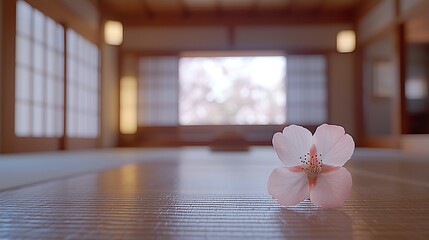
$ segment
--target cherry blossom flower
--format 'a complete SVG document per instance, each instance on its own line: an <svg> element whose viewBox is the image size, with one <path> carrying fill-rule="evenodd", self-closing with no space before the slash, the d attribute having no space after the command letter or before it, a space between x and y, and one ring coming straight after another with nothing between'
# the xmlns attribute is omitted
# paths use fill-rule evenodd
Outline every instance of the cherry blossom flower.
<svg viewBox="0 0 429 240"><path fill-rule="evenodd" d="M279 204L287 206L295 205L309 197L312 202L319 206L328 208L342 206L351 192L352 182L351 174L342 166L350 159L353 153L355 146L353 139L350 135L346 134L343 127L333 125L323 124L317 128L313 136L310 131L300 126L292 125L285 127L282 133L278 132L273 135L273 146L284 166L280 167L274 169L268 179L268 192L273 198L278 200Z"/></svg>

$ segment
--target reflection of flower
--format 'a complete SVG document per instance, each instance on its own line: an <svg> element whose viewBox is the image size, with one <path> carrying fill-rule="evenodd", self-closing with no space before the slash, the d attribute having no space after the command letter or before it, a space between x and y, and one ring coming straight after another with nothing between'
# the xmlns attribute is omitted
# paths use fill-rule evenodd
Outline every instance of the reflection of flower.
<svg viewBox="0 0 429 240"><path fill-rule="evenodd" d="M339 239L346 240L353 239L353 235L352 222L347 213L337 209L329 209L317 208L309 202L305 201L296 206L279 209L276 213L277 218L282 225L279 226L279 230L282 234L284 239Z"/></svg>
<svg viewBox="0 0 429 240"><path fill-rule="evenodd" d="M354 149L354 142L351 136L345 133L344 129L338 126L323 124L317 128L313 137L307 129L299 126L293 125L284 128L283 133L275 133L273 137L273 145L280 159L285 166L274 169L269 178L268 183L268 192L283 205L294 205L302 201L309 196L312 202L317 205L323 207L332 207L341 206L348 197L351 191L352 181L350 173L342 166L349 160L353 153Z"/></svg>

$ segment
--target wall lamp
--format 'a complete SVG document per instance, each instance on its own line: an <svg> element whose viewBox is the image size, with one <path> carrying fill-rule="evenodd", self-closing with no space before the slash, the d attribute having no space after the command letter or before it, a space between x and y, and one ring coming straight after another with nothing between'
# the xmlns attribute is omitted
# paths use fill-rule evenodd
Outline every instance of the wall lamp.
<svg viewBox="0 0 429 240"><path fill-rule="evenodd" d="M123 26L121 22L117 21L113 21L109 20L108 22L107 20L104 26L104 39L106 44L113 45L118 45L122 44L123 40Z"/></svg>
<svg viewBox="0 0 429 240"><path fill-rule="evenodd" d="M345 30L337 33L336 44L337 51L341 53L349 53L354 51L356 47L356 35L354 31L352 30Z"/></svg>

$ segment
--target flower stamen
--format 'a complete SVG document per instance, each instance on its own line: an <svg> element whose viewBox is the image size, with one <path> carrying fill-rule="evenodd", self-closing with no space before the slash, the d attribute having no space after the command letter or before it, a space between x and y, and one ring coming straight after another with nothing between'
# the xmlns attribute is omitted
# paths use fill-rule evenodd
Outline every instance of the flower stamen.
<svg viewBox="0 0 429 240"><path fill-rule="evenodd" d="M317 175L322 172L322 164L323 166L322 160L322 156L321 154L317 155L317 150L314 144L313 144L309 152L304 155L304 160L301 160L301 163L303 163L303 171L312 176ZM299 158L302 159L302 157Z"/></svg>

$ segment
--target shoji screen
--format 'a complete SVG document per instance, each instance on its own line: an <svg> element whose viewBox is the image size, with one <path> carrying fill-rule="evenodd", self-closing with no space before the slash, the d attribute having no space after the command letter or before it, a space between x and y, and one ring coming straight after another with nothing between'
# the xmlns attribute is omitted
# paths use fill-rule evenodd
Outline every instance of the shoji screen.
<svg viewBox="0 0 429 240"><path fill-rule="evenodd" d="M99 135L100 109L99 104L100 86L100 79L99 52L98 47L71 29L67 29L67 34L67 114L67 134L69 137L84 138L95 138Z"/></svg>
<svg viewBox="0 0 429 240"><path fill-rule="evenodd" d="M287 109L287 124L316 125L326 122L328 113L327 110L327 73L326 60L323 55L292 55L287 57L287 85L286 89L287 103L286 107Z"/></svg>
<svg viewBox="0 0 429 240"><path fill-rule="evenodd" d="M59 137L63 135L63 108L64 52L63 27L39 11L23 1L17 1L16 54L15 115L15 134L20 137Z"/></svg>
<svg viewBox="0 0 429 240"><path fill-rule="evenodd" d="M140 58L139 63L138 94L138 124L141 126L174 126L178 125L178 58L175 56L163 56L161 57L144 57Z"/></svg>

